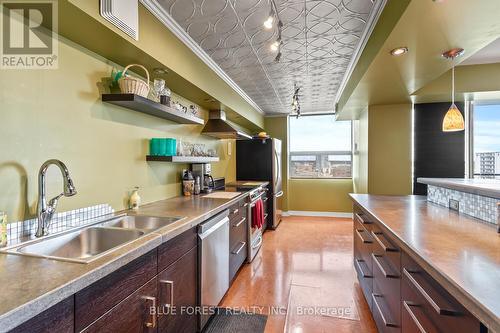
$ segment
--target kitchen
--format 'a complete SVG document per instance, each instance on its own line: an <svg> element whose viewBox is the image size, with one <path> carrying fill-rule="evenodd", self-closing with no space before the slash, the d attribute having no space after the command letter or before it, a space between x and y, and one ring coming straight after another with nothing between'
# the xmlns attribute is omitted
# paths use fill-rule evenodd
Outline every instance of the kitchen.
<svg viewBox="0 0 500 333"><path fill-rule="evenodd" d="M499 1L341 0L182 1L178 0L46 0L40 1L1 1L2 57L0 69L0 109L3 138L0 159L0 332L341 332L500 332L500 236L499 232L500 172L500 85Z"/></svg>

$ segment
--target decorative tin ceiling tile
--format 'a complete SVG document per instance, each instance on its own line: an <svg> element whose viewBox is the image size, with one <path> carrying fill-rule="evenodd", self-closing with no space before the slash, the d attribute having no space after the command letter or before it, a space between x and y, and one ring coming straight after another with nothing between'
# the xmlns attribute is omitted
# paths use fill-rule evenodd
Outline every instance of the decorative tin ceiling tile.
<svg viewBox="0 0 500 333"><path fill-rule="evenodd" d="M275 0L279 16L283 23L281 51L282 55L279 63L275 63L276 52L271 50L270 46L277 38L277 29L267 30L263 29L263 23L269 14L271 6L269 0L157 0L161 5L212 58L265 112L272 113L280 112L287 113L291 110L290 106L295 82L301 89L301 100L302 112L327 112L333 110L336 94L343 77L363 35L367 22L376 0Z"/></svg>

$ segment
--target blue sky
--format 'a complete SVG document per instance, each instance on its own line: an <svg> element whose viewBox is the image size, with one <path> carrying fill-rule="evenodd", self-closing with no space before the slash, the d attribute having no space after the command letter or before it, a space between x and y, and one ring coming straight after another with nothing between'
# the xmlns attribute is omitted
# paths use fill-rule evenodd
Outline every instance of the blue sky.
<svg viewBox="0 0 500 333"><path fill-rule="evenodd" d="M293 117L290 118L290 151L333 151L338 150L347 151L351 150L351 121L335 121L331 114L326 116L306 116L297 118Z"/></svg>
<svg viewBox="0 0 500 333"><path fill-rule="evenodd" d="M500 105L474 105L474 152L500 152Z"/></svg>

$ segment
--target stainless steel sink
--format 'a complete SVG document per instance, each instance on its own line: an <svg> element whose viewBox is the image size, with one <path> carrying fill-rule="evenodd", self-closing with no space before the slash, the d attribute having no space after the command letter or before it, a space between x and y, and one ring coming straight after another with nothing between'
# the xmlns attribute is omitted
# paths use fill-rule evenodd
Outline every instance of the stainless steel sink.
<svg viewBox="0 0 500 333"><path fill-rule="evenodd" d="M102 222L97 222L92 225L26 242L0 251L0 252L14 254L53 259L63 261L82 263L88 263L113 250L160 228L166 226L182 219L182 217L160 217L124 215Z"/></svg>
<svg viewBox="0 0 500 333"><path fill-rule="evenodd" d="M130 229L117 229L97 227L91 227L79 230L65 234L58 235L51 238L40 239L18 247L11 249L10 253L16 252L26 255L40 257L57 259L65 261L80 262L86 263L96 259L109 251L139 238L145 234L145 231Z"/></svg>
<svg viewBox="0 0 500 333"><path fill-rule="evenodd" d="M183 218L179 217L163 217L141 216L137 216L127 215L129 216L124 216L118 219L109 221L102 224L103 226L108 227L130 229L136 229L141 230L146 232L150 232L171 224Z"/></svg>

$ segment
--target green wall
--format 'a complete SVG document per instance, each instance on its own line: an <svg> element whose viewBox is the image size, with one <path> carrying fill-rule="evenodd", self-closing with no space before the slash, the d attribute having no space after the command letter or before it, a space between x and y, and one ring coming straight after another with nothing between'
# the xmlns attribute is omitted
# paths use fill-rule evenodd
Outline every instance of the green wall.
<svg viewBox="0 0 500 333"><path fill-rule="evenodd" d="M365 112L361 113L360 118L353 121L353 141L355 148L353 154L353 180L354 192L359 193L368 193L368 111L366 108Z"/></svg>
<svg viewBox="0 0 500 333"><path fill-rule="evenodd" d="M110 62L70 42L59 41L59 70L0 70L1 138L0 144L0 209L8 212L10 222L31 217L36 210L37 192L37 176L40 165L47 159L58 158L67 164L78 192L77 196L60 199L59 212L100 203L109 203L117 210L127 207L128 191L134 186L140 186L143 202L150 202L179 195L181 191L180 180L181 170L188 165L144 161L148 150L148 139L152 137L168 137L181 138L187 141L204 143L210 148L217 149L222 161L213 164L213 176L225 176L229 182L235 179L235 154L228 155L226 140L213 139L199 134L203 126L191 125L181 125L126 109L105 104L100 101L100 94L103 90L102 78L108 78L113 66ZM50 167L48 175L48 196L55 196L61 192L61 177L56 167ZM173 99L183 100L179 95ZM202 111L206 119L207 113Z"/></svg>
<svg viewBox="0 0 500 333"><path fill-rule="evenodd" d="M355 140L358 144L358 150L355 154L353 172L354 186L356 193L364 193L390 195L408 195L412 193L412 155L412 125L411 121L412 109L412 104L399 104L395 105L379 105L371 106L360 115L360 119L356 121L358 129L354 131Z"/></svg>
<svg viewBox="0 0 500 333"><path fill-rule="evenodd" d="M283 154L283 168L284 172L283 177L283 189L285 193L283 200L284 211L345 212L351 212L352 206L347 194L353 192L353 185L351 179L288 179L288 116L281 117L265 117L265 129L271 136L281 139L284 145Z"/></svg>

